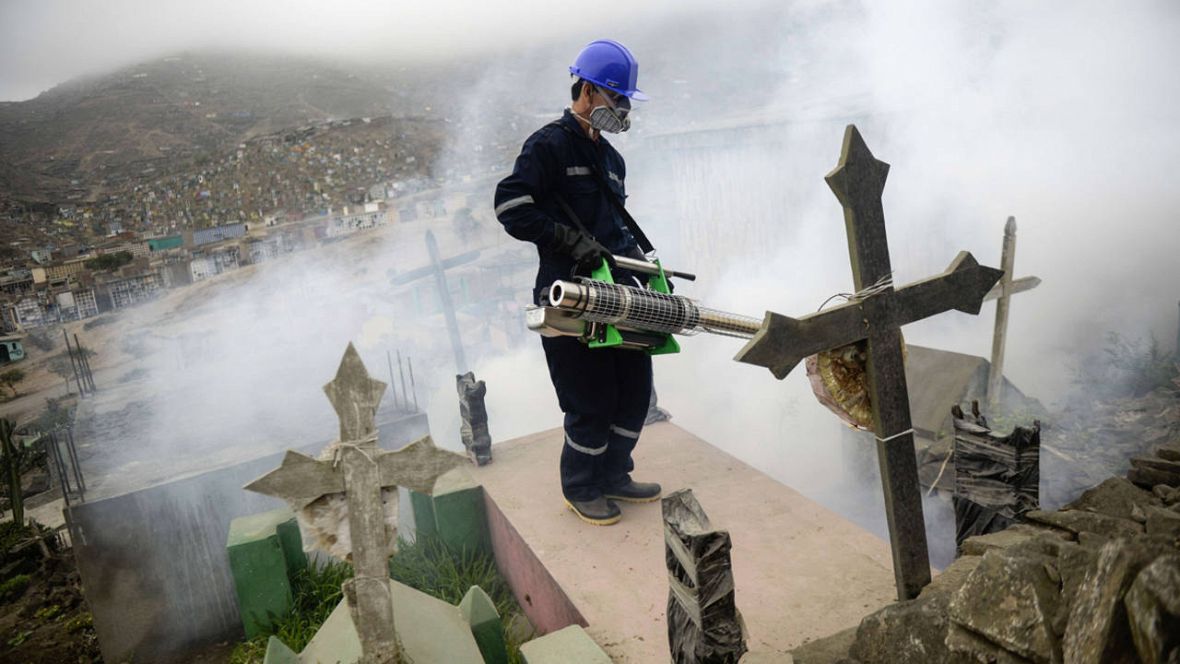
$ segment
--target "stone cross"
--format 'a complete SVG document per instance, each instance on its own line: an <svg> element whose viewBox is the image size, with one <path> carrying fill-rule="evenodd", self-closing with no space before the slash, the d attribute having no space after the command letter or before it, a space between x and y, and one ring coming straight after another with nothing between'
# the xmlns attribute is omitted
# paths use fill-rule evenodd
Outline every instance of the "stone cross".
<svg viewBox="0 0 1180 664"><path fill-rule="evenodd" d="M488 415L485 402L487 390L486 381L476 380L473 371L455 377L459 399L461 425L460 434L462 442L472 462L479 466L486 465L492 461L492 442L488 426Z"/></svg>
<svg viewBox="0 0 1180 664"><path fill-rule="evenodd" d="M839 164L825 179L844 209L846 231L856 292L869 292L839 306L796 319L768 311L761 329L736 356L736 360L769 368L781 380L806 356L867 339L867 372L875 435L898 597L903 600L913 598L931 579L900 333L900 326L952 309L978 315L985 294L1001 276L1001 270L980 266L968 252L961 252L944 273L900 288L894 288L881 198L889 166L873 157L854 125L846 128Z"/></svg>
<svg viewBox="0 0 1180 664"><path fill-rule="evenodd" d="M396 286L430 275L434 276L456 363L456 374L467 373L467 366L454 307L446 277L445 270L476 260L481 253L477 250L468 252L446 259L441 259L436 239L432 231L426 231L425 240L431 263L430 265L393 276L391 281Z"/></svg>
<svg viewBox="0 0 1180 664"><path fill-rule="evenodd" d="M988 405L993 411L1001 398L1004 359L1009 308L1011 295L1033 289L1041 283L1038 277L1013 278L1016 237L1016 225L1015 218L1010 216L1005 224L1001 261L1002 277L999 283L989 291L983 301L997 299L996 315L992 350L987 388Z"/></svg>
<svg viewBox="0 0 1180 664"><path fill-rule="evenodd" d="M393 453L378 448L374 417L386 385L370 377L354 346L349 343L335 378L323 387L339 419L339 438L333 459L321 460L293 451L287 452L280 466L247 485L246 489L285 500L298 510L326 494L345 492L347 497L348 521L355 574L345 585L344 592L362 648L363 664L392 664L400 661L389 581L388 556L382 489L400 486L429 495L438 476L463 463L465 457L436 448L428 436Z"/></svg>

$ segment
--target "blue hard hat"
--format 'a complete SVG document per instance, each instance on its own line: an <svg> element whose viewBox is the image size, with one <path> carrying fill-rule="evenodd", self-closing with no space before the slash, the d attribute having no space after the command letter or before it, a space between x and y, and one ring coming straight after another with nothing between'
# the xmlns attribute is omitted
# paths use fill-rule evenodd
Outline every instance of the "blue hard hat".
<svg viewBox="0 0 1180 664"><path fill-rule="evenodd" d="M638 69L638 63L626 47L614 40L595 40L582 49L575 61L569 68L570 73L601 87L616 92L636 101L645 101L649 98L636 88Z"/></svg>

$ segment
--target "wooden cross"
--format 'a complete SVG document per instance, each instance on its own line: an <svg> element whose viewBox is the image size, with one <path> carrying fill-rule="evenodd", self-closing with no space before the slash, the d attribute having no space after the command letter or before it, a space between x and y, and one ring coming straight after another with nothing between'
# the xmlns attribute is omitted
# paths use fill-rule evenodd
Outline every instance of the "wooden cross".
<svg viewBox="0 0 1180 664"><path fill-rule="evenodd" d="M999 283L989 291L984 300L998 299L987 389L988 406L993 410L1001 400L1003 369L1009 308L1011 295L1033 289L1040 284L1040 279L1034 276L1014 280L1013 275L1016 239L1016 225L1015 218L1010 216L1005 225L1001 261L1002 277Z"/></svg>
<svg viewBox="0 0 1180 664"><path fill-rule="evenodd" d="M333 459L321 460L293 451L287 452L280 466L247 485L245 489L286 500L297 511L323 495L344 492L347 497L354 577L345 584L345 592L362 649L364 664L387 664L399 661L399 650L395 629L389 579L387 542L382 489L401 486L429 495L438 476L466 462L463 456L436 448L428 436L393 453L378 448L374 417L386 385L370 377L354 346L349 343L335 378L323 387L339 418L339 439Z"/></svg>
<svg viewBox="0 0 1180 664"><path fill-rule="evenodd" d="M869 389L898 599L912 599L931 580L900 334L900 326L952 309L978 315L985 294L1001 276L1001 270L980 266L968 252L961 252L944 273L895 290L890 280L891 269L881 197L889 165L874 158L854 125L846 127L839 165L824 178L844 208L846 230L856 292L876 286L868 295L852 298L848 303L796 319L767 311L762 328L734 359L768 368L780 381L806 356L867 339Z"/></svg>

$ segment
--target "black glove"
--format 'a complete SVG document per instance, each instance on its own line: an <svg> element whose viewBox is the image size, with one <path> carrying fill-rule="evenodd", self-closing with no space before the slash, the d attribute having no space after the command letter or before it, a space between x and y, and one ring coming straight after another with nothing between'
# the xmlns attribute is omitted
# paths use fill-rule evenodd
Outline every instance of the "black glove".
<svg viewBox="0 0 1180 664"><path fill-rule="evenodd" d="M615 263L612 253L595 239L586 233L568 226L557 224L555 228L555 248L559 251L572 257L579 268L592 270L599 267L604 259L611 268L615 267Z"/></svg>

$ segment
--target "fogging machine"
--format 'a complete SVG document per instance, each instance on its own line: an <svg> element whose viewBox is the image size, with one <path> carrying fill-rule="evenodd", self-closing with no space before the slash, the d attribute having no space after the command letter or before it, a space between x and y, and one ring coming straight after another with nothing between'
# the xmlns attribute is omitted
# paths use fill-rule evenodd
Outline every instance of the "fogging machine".
<svg viewBox="0 0 1180 664"><path fill-rule="evenodd" d="M690 273L664 269L658 260L652 262L626 257L614 256L616 267L648 275L648 282L644 288L615 283L606 260L587 277L554 281L548 293L549 305L526 307L527 328L547 337L569 336L578 338L592 348L617 348L642 350L652 355L678 353L680 347L673 334L690 335L701 332L749 339L761 328L761 320L704 307L687 297L671 294L667 279L673 277L694 281L696 277Z"/></svg>

